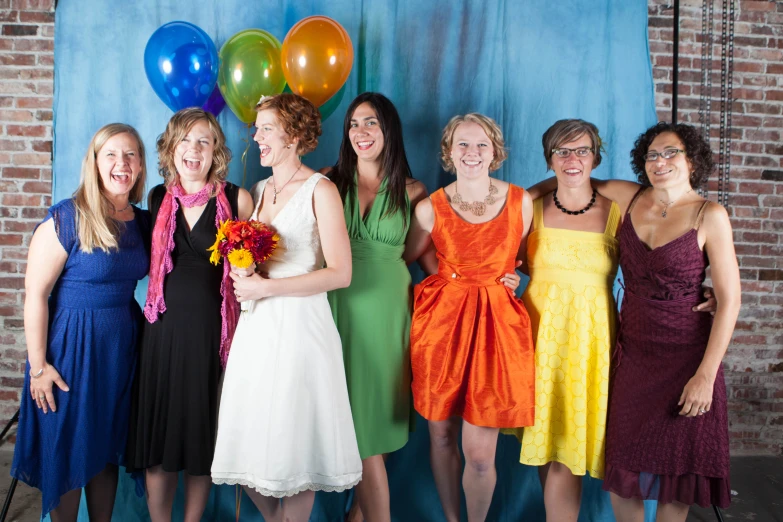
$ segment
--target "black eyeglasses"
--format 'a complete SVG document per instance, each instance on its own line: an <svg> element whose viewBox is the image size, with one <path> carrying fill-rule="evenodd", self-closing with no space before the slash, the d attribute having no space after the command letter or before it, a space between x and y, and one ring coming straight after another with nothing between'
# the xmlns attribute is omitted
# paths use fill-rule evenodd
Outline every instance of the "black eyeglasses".
<svg viewBox="0 0 783 522"><path fill-rule="evenodd" d="M657 160L659 156L665 159L671 159L675 157L679 153L685 153L685 150L671 148L669 149L665 149L661 152L649 152L642 157L647 162L651 162Z"/></svg>
<svg viewBox="0 0 783 522"><path fill-rule="evenodd" d="M581 147L574 149L561 147L552 149L552 154L560 158L564 159L570 156L572 152L578 157L586 157L595 151L592 147Z"/></svg>

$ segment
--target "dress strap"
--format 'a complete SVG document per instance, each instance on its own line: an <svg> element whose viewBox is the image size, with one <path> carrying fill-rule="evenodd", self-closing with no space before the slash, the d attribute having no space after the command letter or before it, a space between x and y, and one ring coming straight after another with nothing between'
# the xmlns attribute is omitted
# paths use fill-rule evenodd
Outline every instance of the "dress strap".
<svg viewBox="0 0 783 522"><path fill-rule="evenodd" d="M430 197L433 206L433 210L436 216L443 213L447 208L445 207L450 206L447 195L444 188L440 188L433 193Z"/></svg>
<svg viewBox="0 0 783 522"><path fill-rule="evenodd" d="M543 217L543 197L533 200L533 229L538 230L544 228Z"/></svg>
<svg viewBox="0 0 783 522"><path fill-rule="evenodd" d="M264 190L269 178L260 181L255 185L251 189L251 195L254 201L254 209L251 215L252 218L257 219L257 215L263 198Z"/></svg>
<svg viewBox="0 0 783 522"><path fill-rule="evenodd" d="M710 200L705 200L701 206L696 218L695 223L693 228L697 230L698 230L703 220L704 213L706 209L710 202Z"/></svg>
<svg viewBox="0 0 783 522"><path fill-rule="evenodd" d="M626 215L630 215L630 214L638 199L641 195L646 189L648 187L641 186L631 201L626 212Z"/></svg>
<svg viewBox="0 0 783 522"><path fill-rule="evenodd" d="M316 172L307 179L304 183L301 191L304 197L308 200L312 200L313 194L316 186L318 182L322 179L329 179L323 175L317 172ZM294 197L297 195L295 193Z"/></svg>
<svg viewBox="0 0 783 522"><path fill-rule="evenodd" d="M609 215L607 219L605 230L604 234L610 237L615 237L616 235L621 216L619 207L616 202L612 201Z"/></svg>

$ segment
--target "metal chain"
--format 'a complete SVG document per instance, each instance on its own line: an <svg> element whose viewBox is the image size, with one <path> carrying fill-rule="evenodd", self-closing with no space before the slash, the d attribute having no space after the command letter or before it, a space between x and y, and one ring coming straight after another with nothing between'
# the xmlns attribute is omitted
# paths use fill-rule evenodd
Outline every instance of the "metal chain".
<svg viewBox="0 0 783 522"><path fill-rule="evenodd" d="M712 88L712 66L714 31L713 23L714 9L714 0L703 0L702 11L701 69L700 101L699 108L699 120L702 127L702 134L705 140L709 140L710 136Z"/></svg>
<svg viewBox="0 0 783 522"><path fill-rule="evenodd" d="M724 176L724 186L722 192L719 189L718 200L724 207L728 207L730 188L730 182L732 126L733 100L734 40L735 0L731 0L729 6L729 11L727 67L727 98L726 125L727 127L725 149Z"/></svg>
<svg viewBox="0 0 783 522"><path fill-rule="evenodd" d="M710 137L712 94L712 66L714 35L714 0L703 0L702 9L701 66L700 99L699 108L699 120L701 125L702 137L709 143ZM700 187L699 192L704 197L708 197L708 188L706 183Z"/></svg>
<svg viewBox="0 0 783 522"><path fill-rule="evenodd" d="M730 163L731 125L733 74L733 43L735 0L723 0L722 4L721 43L721 80L720 123L718 177L718 203L727 206L729 193Z"/></svg>

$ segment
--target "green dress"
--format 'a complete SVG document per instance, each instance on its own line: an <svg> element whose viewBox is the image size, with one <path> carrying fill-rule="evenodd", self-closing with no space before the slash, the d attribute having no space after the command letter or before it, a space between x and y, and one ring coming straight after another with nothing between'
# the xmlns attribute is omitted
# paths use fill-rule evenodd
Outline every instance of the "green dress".
<svg viewBox="0 0 783 522"><path fill-rule="evenodd" d="M408 439L411 415L411 385L409 339L411 312L411 276L402 257L411 216L410 204L406 194L405 221L400 211L386 214L390 199L385 190L387 182L385 178L366 217L362 218L356 188L349 192L344 203L344 212L351 243L353 267L350 287L329 292L328 297L334 319L342 341L344 361L350 401L360 455L362 459L375 455L392 452L404 446Z"/></svg>

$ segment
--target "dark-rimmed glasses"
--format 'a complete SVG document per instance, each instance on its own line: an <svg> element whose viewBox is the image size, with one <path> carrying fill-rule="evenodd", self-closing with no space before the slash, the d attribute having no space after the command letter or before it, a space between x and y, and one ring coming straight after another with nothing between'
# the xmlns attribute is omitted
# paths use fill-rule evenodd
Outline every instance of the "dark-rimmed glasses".
<svg viewBox="0 0 783 522"><path fill-rule="evenodd" d="M583 158L594 152L594 149L591 147L580 147L575 149L571 149L562 147L552 149L552 154L562 159L568 158L572 152L578 157Z"/></svg>
<svg viewBox="0 0 783 522"><path fill-rule="evenodd" d="M647 162L652 162L657 160L659 156L663 158L668 160L673 158L679 153L685 153L685 151L680 149L671 148L662 150L661 152L649 152L643 155L643 159Z"/></svg>

